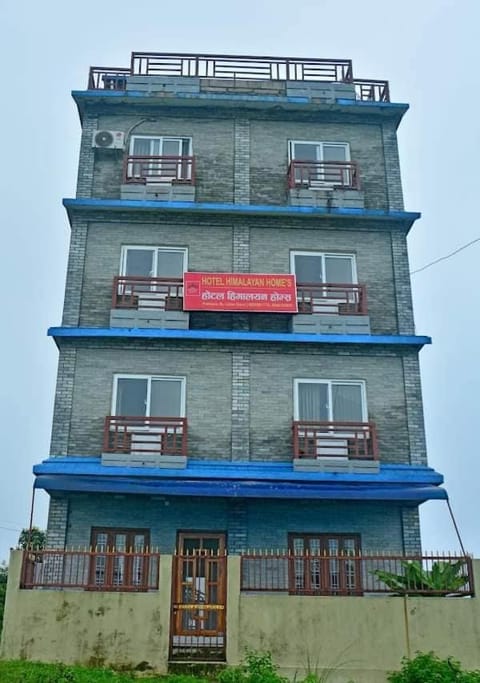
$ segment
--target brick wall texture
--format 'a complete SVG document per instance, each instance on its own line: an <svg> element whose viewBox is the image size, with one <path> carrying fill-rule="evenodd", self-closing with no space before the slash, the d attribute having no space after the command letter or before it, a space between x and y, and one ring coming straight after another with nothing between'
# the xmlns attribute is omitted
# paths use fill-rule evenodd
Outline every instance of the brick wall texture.
<svg viewBox="0 0 480 683"><path fill-rule="evenodd" d="M99 341L66 341L61 344L51 446L51 455L100 455L104 420L111 411L114 374L185 376L190 458L238 460L292 460L293 383L295 378L364 380L366 388L369 418L377 423L382 462L424 465L426 460L420 380L417 351L407 347L238 343L114 339ZM188 213L165 214L159 201L159 212L122 211L73 216L63 318L63 326L108 327L113 277L119 273L122 245L175 246L187 248L189 271L289 273L292 250L355 254L358 281L366 285L372 334L414 334L414 326L405 231L399 224L324 216L320 218L216 214L191 217ZM365 111L360 115L324 109L290 112L272 108L260 110L205 106L175 107L158 99L158 107L89 105L84 113L77 190L78 198L119 199L124 161L133 135L191 137L196 161L196 201L244 204L286 205L287 197L288 141L349 142L351 160L358 163L366 209L402 210L403 203L395 124L386 118ZM364 550L419 552L420 546L418 511L393 502L377 503L207 499L73 494L70 498L52 497L47 538L51 547L89 544L92 526L151 527L152 544L169 553L175 545L177 529L225 531L231 553L247 548L286 547L288 531L304 532L361 533ZM289 332L290 317L285 315L190 314L190 328ZM93 149L92 140L96 130L122 130L126 135L126 151Z"/></svg>

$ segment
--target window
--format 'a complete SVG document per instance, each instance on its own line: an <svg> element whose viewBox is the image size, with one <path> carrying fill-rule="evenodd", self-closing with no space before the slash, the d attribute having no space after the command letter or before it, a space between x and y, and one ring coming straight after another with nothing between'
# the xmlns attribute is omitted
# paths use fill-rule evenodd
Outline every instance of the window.
<svg viewBox="0 0 480 683"><path fill-rule="evenodd" d="M92 528L91 537L91 543L95 553L90 571L90 585L97 588L119 590L130 588L138 590L147 589L149 565L148 559L144 554L150 545L149 534L148 530L138 529Z"/></svg>
<svg viewBox="0 0 480 683"><path fill-rule="evenodd" d="M294 419L300 421L339 422L366 422L368 413L366 404L365 385L364 381L323 380L311 379L294 379Z"/></svg>
<svg viewBox="0 0 480 683"><path fill-rule="evenodd" d="M357 283L357 279L355 255L351 254L326 253L302 251L293 251L290 256L291 260L291 271L295 274L298 283L321 284L353 284Z"/></svg>
<svg viewBox="0 0 480 683"><path fill-rule="evenodd" d="M192 140L187 137L161 136L132 136L130 144L130 155L138 157L149 157L148 159L132 161L129 165L127 177L149 177L153 179L160 176L164 180L175 179L184 181L191 179L192 166L185 158L191 156Z"/></svg>
<svg viewBox="0 0 480 683"><path fill-rule="evenodd" d="M183 274L187 268L187 261L188 253L186 248L174 247L132 246L122 246L120 274L126 276L151 277L174 278L183 278Z"/></svg>
<svg viewBox="0 0 480 683"><path fill-rule="evenodd" d="M350 161L349 143L336 142L289 141L289 161L309 162L311 163L299 164L295 166L294 176L295 184L322 185L332 185L349 186L351 182L351 171L349 167L344 167L343 164Z"/></svg>
<svg viewBox="0 0 480 683"><path fill-rule="evenodd" d="M361 569L358 557L361 549L359 534L310 534L290 533L289 538L289 549L294 557L290 565L289 582L290 592L296 594L314 594L335 595L344 594L348 595L361 593Z"/></svg>
<svg viewBox="0 0 480 683"><path fill-rule="evenodd" d="M117 375L114 379L112 414L119 416L162 417L185 417L185 385L186 381L184 377L156 376L128 375Z"/></svg>

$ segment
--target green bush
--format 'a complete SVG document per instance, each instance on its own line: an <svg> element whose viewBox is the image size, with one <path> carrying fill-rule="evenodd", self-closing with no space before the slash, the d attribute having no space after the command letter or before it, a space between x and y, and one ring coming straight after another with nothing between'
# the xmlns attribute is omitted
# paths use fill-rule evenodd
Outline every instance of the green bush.
<svg viewBox="0 0 480 683"><path fill-rule="evenodd" d="M270 652L259 652L248 650L246 653L244 662L238 667L229 667L222 671L218 676L219 683L287 683L287 679L280 676L277 671L277 667L273 664Z"/></svg>
<svg viewBox="0 0 480 683"><path fill-rule="evenodd" d="M460 664L451 658L441 659L432 652L428 653L418 653L414 659L403 658L402 663L402 669L398 672L393 672L389 674L388 679L389 683L480 683L480 671L462 671Z"/></svg>

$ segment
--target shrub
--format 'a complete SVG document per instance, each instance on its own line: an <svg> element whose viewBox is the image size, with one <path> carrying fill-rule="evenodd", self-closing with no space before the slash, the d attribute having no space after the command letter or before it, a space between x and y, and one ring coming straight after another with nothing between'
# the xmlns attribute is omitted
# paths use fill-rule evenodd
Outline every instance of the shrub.
<svg viewBox="0 0 480 683"><path fill-rule="evenodd" d="M389 674L388 679L389 683L480 683L480 671L462 671L460 663L451 658L441 659L432 652L428 653L419 653L412 659L404 658L402 661L402 669L398 672L393 672Z"/></svg>
<svg viewBox="0 0 480 683"><path fill-rule="evenodd" d="M272 663L272 657L270 652L259 652L251 650L247 650L244 661L239 667L229 667L221 672L218 676L219 683L287 683L287 679L280 676L277 671L277 667Z"/></svg>

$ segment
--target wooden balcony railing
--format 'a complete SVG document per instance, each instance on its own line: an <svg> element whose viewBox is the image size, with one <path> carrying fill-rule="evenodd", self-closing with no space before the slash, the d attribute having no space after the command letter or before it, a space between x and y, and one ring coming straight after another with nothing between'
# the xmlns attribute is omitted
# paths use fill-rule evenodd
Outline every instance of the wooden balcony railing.
<svg viewBox="0 0 480 683"><path fill-rule="evenodd" d="M301 283L297 283L297 291L298 313L319 314L360 315L367 315L368 311L367 304L366 286L361 284Z"/></svg>
<svg viewBox="0 0 480 683"><path fill-rule="evenodd" d="M345 189L360 190L358 167L355 162L319 161L310 161L292 160L289 166L288 173L288 184L290 188Z"/></svg>
<svg viewBox="0 0 480 683"><path fill-rule="evenodd" d="M293 421L293 450L294 458L307 459L315 459L325 457L372 460L379 460L376 426L373 422L327 422L305 421Z"/></svg>
<svg viewBox="0 0 480 683"><path fill-rule="evenodd" d="M88 89L125 90L128 76L137 75L175 77L222 78L237 80L308 81L313 82L342 82L354 84L357 99L364 101L390 102L389 85L387 81L354 78L352 60L346 59L285 58L285 57L168 53L132 52L130 68L100 67L91 67L88 82Z"/></svg>
<svg viewBox="0 0 480 683"><path fill-rule="evenodd" d="M410 556L357 553L352 554L304 553L298 554L291 552L256 551L241 556L241 591L287 592L294 595L360 596L367 594L389 594L417 596L474 596L474 591L472 558L467 556L437 555ZM452 565L452 574L460 578L456 586L435 586L434 581L429 580L432 576L432 567L443 569L446 564ZM383 572L403 578L403 588L395 589L380 579L377 572ZM408 570L409 563L415 563L421 571L413 572Z"/></svg>
<svg viewBox="0 0 480 683"><path fill-rule="evenodd" d="M147 310L183 310L183 278L162 278L127 276L116 276L113 281L112 300L112 308Z"/></svg>
<svg viewBox="0 0 480 683"><path fill-rule="evenodd" d="M127 183L147 183L151 184L162 183L169 183L195 185L195 157L191 156L175 156L155 155L150 156L130 155L125 157L124 166L124 181Z"/></svg>
<svg viewBox="0 0 480 683"><path fill-rule="evenodd" d="M109 416L108 416L105 418L103 449L103 453L146 454L150 455L154 454L183 456L187 456L187 419L180 417Z"/></svg>
<svg viewBox="0 0 480 683"><path fill-rule="evenodd" d="M89 549L91 550L68 551L54 550L24 551L22 567L20 588L25 589L41 588L46 589L81 589L101 591L128 591L139 592L159 589L159 554L146 549L139 552L135 550L121 551L110 549Z"/></svg>

